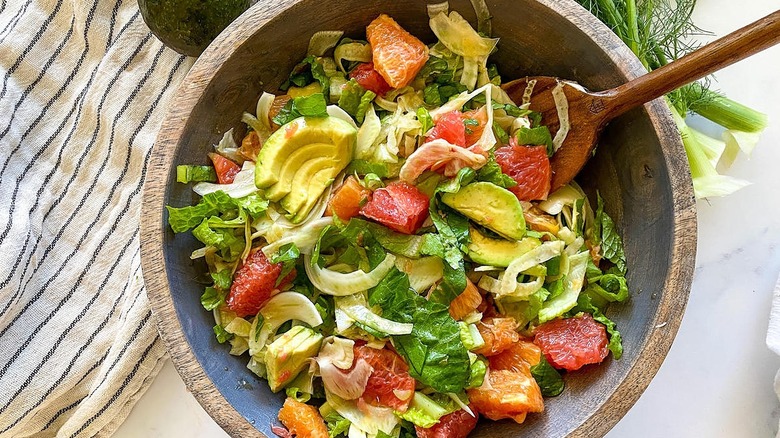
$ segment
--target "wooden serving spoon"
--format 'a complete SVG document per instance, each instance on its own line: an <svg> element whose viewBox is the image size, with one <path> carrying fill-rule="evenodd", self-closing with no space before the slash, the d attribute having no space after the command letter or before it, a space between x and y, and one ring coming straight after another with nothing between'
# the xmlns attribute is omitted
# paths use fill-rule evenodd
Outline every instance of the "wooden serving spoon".
<svg viewBox="0 0 780 438"><path fill-rule="evenodd" d="M608 122L627 111L754 54L780 42L780 10L767 16L647 74L615 88L599 92L591 92L574 82L552 77L539 76L519 79L507 83L501 86L515 102L521 102L531 80L535 81L530 98L530 109L542 113L542 124L548 126L554 136L560 125L558 111L555 103L553 90L558 86L562 90L568 104L569 131L560 147L551 158L552 180L550 191L554 191L570 182L579 172L591 155L599 135Z"/></svg>

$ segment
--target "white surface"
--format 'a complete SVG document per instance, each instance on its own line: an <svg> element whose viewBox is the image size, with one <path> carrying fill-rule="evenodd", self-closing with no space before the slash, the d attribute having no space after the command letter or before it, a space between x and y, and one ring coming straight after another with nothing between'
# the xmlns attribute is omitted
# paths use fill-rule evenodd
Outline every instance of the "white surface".
<svg viewBox="0 0 780 438"><path fill-rule="evenodd" d="M713 88L722 90L736 100L768 113L771 121L751 159L739 157L729 174L753 181L753 185L729 197L698 202L699 226L697 269L690 299L680 331L665 362L645 393L619 424L608 434L608 438L629 437L767 437L777 434L780 404L773 390L773 376L780 366L780 360L767 349L764 342L773 287L780 271L780 137L780 47L775 47L722 71ZM210 418L187 390L169 362L114 437L170 437L211 438L227 436ZM777 9L780 3L775 0L699 0L694 18L698 25L721 36Z"/></svg>

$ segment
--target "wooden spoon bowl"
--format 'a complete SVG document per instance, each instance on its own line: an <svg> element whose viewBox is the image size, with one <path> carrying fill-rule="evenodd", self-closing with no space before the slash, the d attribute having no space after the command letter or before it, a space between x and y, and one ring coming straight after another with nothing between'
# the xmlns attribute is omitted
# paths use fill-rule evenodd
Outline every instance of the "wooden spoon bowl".
<svg viewBox="0 0 780 438"><path fill-rule="evenodd" d="M168 226L164 205L189 206L196 198L189 185L176 184L176 164L206 164L206 154L228 129L235 128L236 139L245 131L240 119L243 111L253 111L261 91L275 92L295 64L305 55L310 36L317 30L344 29L351 38L363 37L365 26L382 11L394 17L405 28L428 43L434 40L428 26L425 2L410 0L388 1L372 0L278 0L258 3L236 20L201 56L178 91L156 141L145 188L142 218L142 260L146 287L162 339L190 391L222 427L234 437L269 436L285 394L274 394L246 368L247 357L230 357L227 346L217 343L212 330L214 317L199 304L205 265L188 257L200 244L186 232L175 236ZM546 400L545 413L530 416L524 424L482 421L473 435L483 437L580 436L595 437L605 434L637 400L659 368L679 327L691 284L696 246L696 217L692 186L684 151L670 114L657 102L622 115L606 128L599 143L603 146L578 179L591 195L598 189L624 238L632 297L626 304L611 307L608 314L618 325L624 338L625 353L620 360L607 359L602 365L567 374L564 394ZM571 78L591 89L609 89L645 73L639 62L608 29L571 0L487 0L493 19L493 34L501 39L495 61L506 80L535 74ZM470 1L454 0L449 5L475 23Z"/></svg>

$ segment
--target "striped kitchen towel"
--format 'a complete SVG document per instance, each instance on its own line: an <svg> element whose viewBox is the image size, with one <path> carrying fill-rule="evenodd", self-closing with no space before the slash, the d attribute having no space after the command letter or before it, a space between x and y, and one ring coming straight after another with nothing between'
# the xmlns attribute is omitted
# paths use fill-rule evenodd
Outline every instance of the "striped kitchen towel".
<svg viewBox="0 0 780 438"><path fill-rule="evenodd" d="M166 353L152 319L140 272L139 225L143 182L146 178L151 146L177 84L183 79L193 61L166 48L150 34L140 15L135 0L0 0L0 249L0 437L86 437L110 435L127 416L135 401L142 395L162 365Z"/></svg>

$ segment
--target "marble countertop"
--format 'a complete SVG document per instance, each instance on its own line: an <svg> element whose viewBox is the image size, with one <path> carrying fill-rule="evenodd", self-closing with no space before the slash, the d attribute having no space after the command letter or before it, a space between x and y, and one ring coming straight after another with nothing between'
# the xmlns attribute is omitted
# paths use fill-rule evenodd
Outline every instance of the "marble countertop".
<svg viewBox="0 0 780 438"><path fill-rule="evenodd" d="M780 47L775 47L721 71L712 86L734 99L767 113L771 123L751 157L739 156L729 174L754 183L729 197L698 201L698 252L694 282L684 319L672 348L654 380L636 404L607 436L613 438L630 436L653 437L766 437L777 435L780 404L773 390L773 379L780 365L780 359L766 348L765 338L772 293L780 269L780 168L780 123ZM117 432L116 438L187 436L191 438L214 438L227 436L197 403L169 362ZM694 16L696 24L720 36L774 11L780 4L775 0L752 0L736 2L725 0L699 0Z"/></svg>

